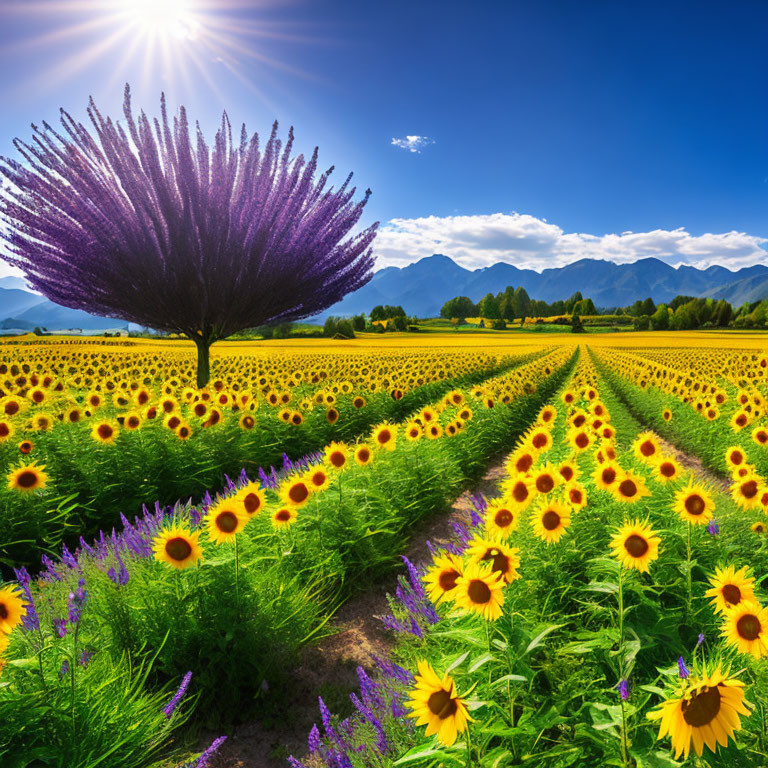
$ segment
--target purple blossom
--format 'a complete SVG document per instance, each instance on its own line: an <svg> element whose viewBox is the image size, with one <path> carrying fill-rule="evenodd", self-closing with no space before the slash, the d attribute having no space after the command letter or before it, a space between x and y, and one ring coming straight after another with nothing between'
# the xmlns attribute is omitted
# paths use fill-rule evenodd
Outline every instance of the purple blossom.
<svg viewBox="0 0 768 768"><path fill-rule="evenodd" d="M78 582L78 587L74 592L70 592L68 598L68 620L70 624L74 625L78 623L82 615L82 610L88 598L88 594L85 588L85 580L81 577Z"/></svg>
<svg viewBox="0 0 768 768"><path fill-rule="evenodd" d="M87 649L83 649L80 653L78 657L78 664L84 668L88 666L93 657L94 653L93 651Z"/></svg>
<svg viewBox="0 0 768 768"><path fill-rule="evenodd" d="M678 667L678 673L680 678L686 680L690 675L690 671L686 666L684 658L680 656L677 661Z"/></svg>
<svg viewBox="0 0 768 768"><path fill-rule="evenodd" d="M199 757L195 765L196 768L206 768L208 765L210 760L213 756L220 748L226 740L227 736L222 736L215 739L212 743Z"/></svg>
<svg viewBox="0 0 768 768"><path fill-rule="evenodd" d="M699 633L697 640L696 647L697 650L705 641L705 637L704 633Z"/></svg>
<svg viewBox="0 0 768 768"><path fill-rule="evenodd" d="M26 568L23 567L15 570L15 575L25 597L25 602L26 612L22 620L22 625L25 631L36 631L40 629L40 625L39 618L30 588L31 578Z"/></svg>
<svg viewBox="0 0 768 768"><path fill-rule="evenodd" d="M192 678L192 672L190 671L185 674L177 691L166 706L163 711L166 718L170 719L186 694Z"/></svg>
<svg viewBox="0 0 768 768"><path fill-rule="evenodd" d="M310 731L308 738L308 751L312 754L318 753L322 747L322 740L316 724L315 724Z"/></svg>
<svg viewBox="0 0 768 768"><path fill-rule="evenodd" d="M64 660L60 667L59 674L59 678L62 679L69 674L70 670L70 664L68 660Z"/></svg>
<svg viewBox="0 0 768 768"><path fill-rule="evenodd" d="M709 522L707 526L706 532L712 536L717 536L720 532L720 528L718 523L714 517Z"/></svg>
<svg viewBox="0 0 768 768"><path fill-rule="evenodd" d="M617 685L616 687L622 700L625 701L629 698L629 685L627 679L622 679Z"/></svg>
<svg viewBox="0 0 768 768"><path fill-rule="evenodd" d="M108 571L108 577L119 587L125 586L129 581L130 575L122 559L117 555L116 560L119 566L119 570L116 571L114 567L110 567Z"/></svg>
<svg viewBox="0 0 768 768"><path fill-rule="evenodd" d="M425 593L422 582L421 575L417 569L407 557L401 556L408 572L411 588L414 594L418 597L423 597Z"/></svg>
<svg viewBox="0 0 768 768"><path fill-rule="evenodd" d="M384 659L374 655L374 660L378 669L386 676L404 685L412 685L415 681L413 674L408 670L389 659Z"/></svg>
<svg viewBox="0 0 768 768"><path fill-rule="evenodd" d="M55 631L59 638L65 637L67 633L67 621L62 618L54 618L53 623Z"/></svg>

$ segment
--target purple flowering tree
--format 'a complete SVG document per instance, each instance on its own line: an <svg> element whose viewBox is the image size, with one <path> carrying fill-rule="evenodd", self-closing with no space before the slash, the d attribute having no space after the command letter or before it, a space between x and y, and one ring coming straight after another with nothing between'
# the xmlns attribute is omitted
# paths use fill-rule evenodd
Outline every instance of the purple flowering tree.
<svg viewBox="0 0 768 768"><path fill-rule="evenodd" d="M185 108L169 122L164 95L161 101L161 119L150 120L143 111L135 119L127 85L124 103L125 125L101 115L91 98L89 106L90 129L61 110L62 129L34 126L32 142L13 142L25 162L0 157L0 174L9 182L0 193L0 215L9 252L1 257L24 272L30 285L57 304L188 336L198 347L198 387L209 380L209 351L211 344L245 328L297 319L318 313L366 283L372 275L371 245L378 225L352 234L371 193L356 201L350 175L337 190L327 184L332 168L317 177L317 148L309 159L292 157L293 129L284 143L278 138L276 122L265 145L243 127L236 143L226 113L210 147L197 124L192 136Z"/></svg>

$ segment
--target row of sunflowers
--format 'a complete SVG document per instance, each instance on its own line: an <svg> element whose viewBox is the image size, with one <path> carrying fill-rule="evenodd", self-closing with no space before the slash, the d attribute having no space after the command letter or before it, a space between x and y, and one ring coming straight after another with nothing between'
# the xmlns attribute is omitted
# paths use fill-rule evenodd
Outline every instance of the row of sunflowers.
<svg viewBox="0 0 768 768"><path fill-rule="evenodd" d="M0 680L0 756L3 765L23 765L29 758L69 768L105 764L119 768L137 768L167 761L184 749L177 730L191 715L217 728L248 711L274 712L289 704L290 693L282 687L303 646L324 633L331 615L346 598L391 569L415 522L442 510L482 472L491 455L508 447L560 384L573 361L573 350L554 349L502 374L486 387L453 388L410 413L402 422L384 421L352 442L336 440L296 461L285 458L281 467L234 473L223 490L197 504L156 505L131 522L123 515L121 530L102 531L93 543L82 537L77 547L64 547L58 558L43 556L43 571L33 578L27 568L16 567L13 581L0 588L4 668ZM27 500L46 493L45 478L37 477L38 487L23 494ZM210 752L190 757L191 765L206 766ZM17 469L12 482L26 484Z"/></svg>
<svg viewBox="0 0 768 768"><path fill-rule="evenodd" d="M380 664L381 676L372 680L360 669L361 692L352 695L353 716L335 718L321 700L321 723L308 736L308 753L291 759L291 766L435 766L584 765L671 766L687 763L704 766L756 766L765 763L768 622L762 564L766 553L765 511L732 490L757 472L745 453L733 446L724 456L732 484L686 469L671 446L636 420L588 356L582 356L573 378L544 409L506 461L506 474L493 498L476 497L474 509L449 542L431 548L423 563L409 563L384 622L396 635L394 652Z"/></svg>
<svg viewBox="0 0 768 768"><path fill-rule="evenodd" d="M179 372L172 353L159 351L134 359L127 356L110 362L111 352L101 351L67 357L55 345L35 351L25 347L0 353L0 369L5 377L0 386L0 469L7 479L0 489L0 566L30 565L39 557L38 548L52 554L75 533L87 537L118 523L120 513L132 514L146 503L173 504L177 499L197 498L244 468L251 472L280 463L284 454L295 458L320 450L332 441L351 442L384 421L399 421L456 388L478 386L546 353L544 348L501 356L471 352L429 356L421 363L415 355L381 353L380 358L342 355L343 364L330 355L323 370L316 355L283 355L278 363L246 362L239 357L223 356L221 366L226 371L205 390L193 389ZM418 378L407 391L390 385L405 374ZM379 383L375 393L359 387L362 375ZM283 374L264 374L272 365Z"/></svg>

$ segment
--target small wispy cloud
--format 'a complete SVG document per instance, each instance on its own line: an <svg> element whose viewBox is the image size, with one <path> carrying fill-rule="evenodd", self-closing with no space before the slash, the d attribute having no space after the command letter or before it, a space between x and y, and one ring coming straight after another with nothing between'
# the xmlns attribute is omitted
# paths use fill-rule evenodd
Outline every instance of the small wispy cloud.
<svg viewBox="0 0 768 768"><path fill-rule="evenodd" d="M401 148L413 153L420 153L423 148L435 143L433 139L425 136L414 135L410 135L403 138L391 138L391 145Z"/></svg>

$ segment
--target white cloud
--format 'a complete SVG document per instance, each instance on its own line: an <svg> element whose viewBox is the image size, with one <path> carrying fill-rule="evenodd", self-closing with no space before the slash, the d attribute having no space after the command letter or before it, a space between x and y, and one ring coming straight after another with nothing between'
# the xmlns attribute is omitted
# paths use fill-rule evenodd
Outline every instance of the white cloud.
<svg viewBox="0 0 768 768"><path fill-rule="evenodd" d="M393 145L413 153L420 153L423 148L435 143L433 139L425 136L414 135L410 135L403 138L391 138L391 144Z"/></svg>
<svg viewBox="0 0 768 768"><path fill-rule="evenodd" d="M375 242L375 250L378 260L377 266L402 266L434 253L447 255L466 268L475 269L503 261L522 268L540 269L562 266L582 258L604 259L619 263L632 262L642 258L655 257L674 266L685 264L702 268L715 264L734 269L768 261L768 253L764 246L768 239L734 231L717 234L692 235L684 228L599 235L564 232L560 227L529 215L496 213L487 215L438 217L434 216L411 219L393 219L382 228Z"/></svg>

